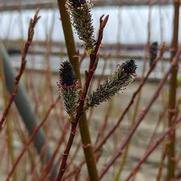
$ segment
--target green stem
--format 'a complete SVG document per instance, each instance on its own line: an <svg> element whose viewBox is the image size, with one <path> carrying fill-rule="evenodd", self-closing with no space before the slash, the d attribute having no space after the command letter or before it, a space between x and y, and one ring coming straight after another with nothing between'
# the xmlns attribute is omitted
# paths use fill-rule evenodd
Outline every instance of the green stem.
<svg viewBox="0 0 181 181"><path fill-rule="evenodd" d="M61 19L63 29L67 51L69 59L72 65L76 75L76 77L81 83L80 70L80 66L78 56L76 56L76 51L74 39L71 25L70 18L66 10L65 5L65 0L57 0L59 8ZM88 171L89 175L89 179L92 181L98 181L98 174L96 166L96 163L93 150L92 147L90 135L88 127L87 120L85 113L83 113L83 114L80 118L79 123L79 127L81 135L81 136L84 152L85 157Z"/></svg>
<svg viewBox="0 0 181 181"><path fill-rule="evenodd" d="M172 69L170 80L169 95L169 103L168 110L169 108L168 115L168 127L173 127L175 124L175 118L177 110L176 109L176 100L177 82L177 78L178 66L178 62ZM168 156L167 175L167 181L174 180L175 174L175 135L176 137L175 130L170 134L170 135L168 139ZM174 3L174 23L173 28L174 26L173 33L171 56L171 62L177 51L178 47L178 38L179 20L179 4L180 4L179 0L175 0Z"/></svg>

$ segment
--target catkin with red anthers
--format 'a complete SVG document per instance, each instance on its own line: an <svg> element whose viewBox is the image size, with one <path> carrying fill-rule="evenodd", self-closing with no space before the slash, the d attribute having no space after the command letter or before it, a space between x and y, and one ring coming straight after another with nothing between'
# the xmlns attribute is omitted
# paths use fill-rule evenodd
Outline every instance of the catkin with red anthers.
<svg viewBox="0 0 181 181"><path fill-rule="evenodd" d="M64 104L66 112L72 117L75 116L75 115L79 100L79 88L78 81L76 80L74 72L72 67L70 63L71 62L66 61L62 63L60 67L59 72L60 79L58 84L61 96L63 97Z"/></svg>

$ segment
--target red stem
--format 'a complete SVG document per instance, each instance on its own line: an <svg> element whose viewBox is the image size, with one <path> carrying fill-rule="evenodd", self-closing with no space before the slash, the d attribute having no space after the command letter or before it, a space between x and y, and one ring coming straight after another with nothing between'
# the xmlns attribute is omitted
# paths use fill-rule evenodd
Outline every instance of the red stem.
<svg viewBox="0 0 181 181"><path fill-rule="evenodd" d="M124 149L131 139L137 129L144 118L151 107L152 105L158 97L161 90L167 79L169 75L172 70L172 69L176 64L180 55L181 51L178 51L171 64L171 65L163 78L160 82L157 89L154 94L150 100L148 104L140 113L138 117L135 125L128 134L127 136L121 145L117 154L116 153L113 157L104 168L101 173L99 178L102 179L104 175L108 172L109 169L114 163L117 159L118 158L122 155Z"/></svg>
<svg viewBox="0 0 181 181"><path fill-rule="evenodd" d="M130 180L133 175L134 177L135 172L137 172L141 166L145 161L151 154L160 144L165 138L167 135L171 134L174 130L176 125L181 122L181 118L180 118L175 122L176 124L175 123L174 127L169 128L161 137L156 140L158 141L154 141L156 142L150 147L148 151L147 150L143 157L139 162L134 168L125 180L126 181Z"/></svg>
<svg viewBox="0 0 181 181"><path fill-rule="evenodd" d="M96 147L95 146L94 152L95 152L99 151L109 138L115 131L118 127L121 122L128 111L132 105L137 95L140 91L144 85L153 69L154 69L158 61L162 58L163 54L163 49L162 47L160 54L161 55L157 58L155 60L147 73L145 77L142 81L139 87L138 88L134 93L128 105L125 109L121 116L114 127L108 132L108 133ZM85 162L85 160L83 160L80 164L78 168L80 168ZM75 172L73 170L73 172L69 174L66 178L67 178Z"/></svg>
<svg viewBox="0 0 181 181"><path fill-rule="evenodd" d="M3 113L3 115L1 119L0 120L0 130L2 130L3 123L4 123L9 112L11 106L17 94L18 89L18 85L23 74L25 69L26 63L26 58L28 51L33 39L34 34L34 30L35 26L40 18L38 15L39 10L37 10L34 16L30 19L28 33L28 37L25 43L22 54L21 61L21 65L18 73L16 77L15 78L14 82L14 86L11 94L7 105Z"/></svg>
<svg viewBox="0 0 181 181"><path fill-rule="evenodd" d="M36 135L42 126L43 126L47 119L50 113L58 102L59 101L59 97L58 97L55 102L51 105L45 116L45 117L38 126L34 129L32 134L28 141L27 142L24 146L22 150L16 160L6 179L6 181L9 181L17 166L22 157L28 148L29 146L33 141Z"/></svg>
<svg viewBox="0 0 181 181"><path fill-rule="evenodd" d="M134 102L135 99L137 95L141 90L148 78L151 72L152 72L156 65L158 61L162 58L163 54L163 48L160 53L160 56L157 58L156 58L146 75L142 81L140 85L135 92L134 92L130 101L126 108L124 110L122 114L119 119L115 125L107 134L98 145L97 147L96 145L95 152L100 150L102 147L115 131L118 128L124 117Z"/></svg>

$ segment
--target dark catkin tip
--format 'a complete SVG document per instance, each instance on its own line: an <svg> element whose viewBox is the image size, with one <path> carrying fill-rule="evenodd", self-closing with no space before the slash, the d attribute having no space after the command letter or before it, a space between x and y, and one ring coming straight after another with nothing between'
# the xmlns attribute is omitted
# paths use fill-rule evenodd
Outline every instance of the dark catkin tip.
<svg viewBox="0 0 181 181"><path fill-rule="evenodd" d="M127 74L130 74L135 73L137 67L134 60L129 60L125 62L125 64L124 62L122 66L124 70Z"/></svg>
<svg viewBox="0 0 181 181"><path fill-rule="evenodd" d="M71 65L70 62L66 61L63 61L65 62L61 63L59 71L60 79L60 84L63 85L69 86L73 84L74 84L75 80L75 75Z"/></svg>
<svg viewBox="0 0 181 181"><path fill-rule="evenodd" d="M154 42L151 44L150 51L150 58L153 60L156 58L158 49L158 42Z"/></svg>
<svg viewBox="0 0 181 181"><path fill-rule="evenodd" d="M157 47L158 46L158 42L153 42L151 46Z"/></svg>
<svg viewBox="0 0 181 181"><path fill-rule="evenodd" d="M84 42L84 46L86 49L88 53L92 51L94 49L95 43L96 42L94 36L94 28L92 24L92 13L91 15L92 3L89 1L91 0L67 0L66 6L67 4L68 12L70 13L72 25L73 25L80 40Z"/></svg>
<svg viewBox="0 0 181 181"><path fill-rule="evenodd" d="M86 0L70 0L71 3L74 8L82 7L81 6L81 5L86 3Z"/></svg>

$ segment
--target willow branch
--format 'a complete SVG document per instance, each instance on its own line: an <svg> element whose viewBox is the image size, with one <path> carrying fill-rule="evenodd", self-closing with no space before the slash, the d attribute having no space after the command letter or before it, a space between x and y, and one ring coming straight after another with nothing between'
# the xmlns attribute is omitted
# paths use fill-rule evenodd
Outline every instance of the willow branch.
<svg viewBox="0 0 181 181"><path fill-rule="evenodd" d="M47 120L51 112L58 102L59 101L59 97L56 98L58 99L54 100L56 101L52 103L47 112L44 118L37 127L33 130L32 134L28 140L25 144L19 155L18 155L16 160L8 174L7 179L6 177L6 181L9 181L15 170L17 166L24 154L28 149L30 144L32 143L36 136L39 130L40 130Z"/></svg>
<svg viewBox="0 0 181 181"><path fill-rule="evenodd" d="M175 123L174 127L170 127L166 132L162 134L163 135L159 137L150 147L146 152L143 157L139 162L132 170L130 174L129 174L125 180L125 181L129 181L139 169L146 160L160 144L165 138L165 137L170 135L175 129L177 125L177 124L181 122L181 118L179 118L179 119L175 121Z"/></svg>
<svg viewBox="0 0 181 181"><path fill-rule="evenodd" d="M107 15L104 19L103 16L100 19L100 26L99 31L98 38L96 42L96 47L93 52L90 56L90 64L88 72L86 72L86 79L85 84L82 90L80 98L80 102L78 107L77 109L77 113L75 118L72 122L71 132L70 133L67 145L63 154L62 161L60 166L59 173L57 177L56 181L61 181L65 171L67 163L68 156L73 143L73 142L76 132L77 125L81 116L83 113L85 99L89 88L89 86L95 71L96 70L98 61L97 56L100 45L102 41L103 33L103 31L107 22L108 18L108 16ZM84 145L84 147L88 147L91 145ZM95 178L94 178L94 179L98 180Z"/></svg>
<svg viewBox="0 0 181 181"><path fill-rule="evenodd" d="M159 57L156 58L148 71L146 75L142 80L142 81L137 89L133 94L129 103L127 106L124 110L117 122L114 126L107 134L97 146L96 145L95 151L99 151L106 142L112 135L119 126L123 119L126 114L130 108L133 104L136 97L143 87L149 76L154 69L158 61L162 58L164 50L164 47L161 48L163 49L161 49Z"/></svg>
<svg viewBox="0 0 181 181"><path fill-rule="evenodd" d="M160 82L157 89L150 100L146 107L140 112L137 118L135 126L132 128L121 145L117 153L113 157L106 165L102 171L99 178L102 179L105 174L107 173L110 168L114 163L122 154L124 149L132 138L135 132L141 123L144 118L155 101L158 97L161 90L163 86L167 80L171 72L173 67L177 64L178 60L178 56L179 57L181 53L181 49L180 51L178 51L171 64L169 68L165 74L163 78Z"/></svg>
<svg viewBox="0 0 181 181"><path fill-rule="evenodd" d="M11 94L7 105L3 112L2 119L1 117L0 124L0 130L1 130L4 123L9 112L11 106L17 94L18 90L18 85L23 74L25 69L26 63L26 58L28 51L33 39L34 35L34 29L37 23L40 18L40 16L38 16L39 10L37 10L34 16L30 19L28 31L28 36L26 41L22 52L21 63L19 71L16 77L15 78L14 82L14 86Z"/></svg>

